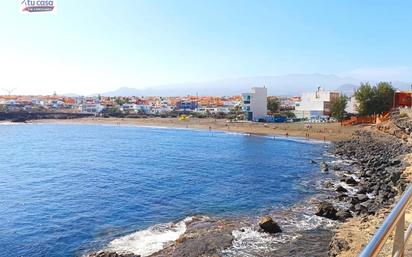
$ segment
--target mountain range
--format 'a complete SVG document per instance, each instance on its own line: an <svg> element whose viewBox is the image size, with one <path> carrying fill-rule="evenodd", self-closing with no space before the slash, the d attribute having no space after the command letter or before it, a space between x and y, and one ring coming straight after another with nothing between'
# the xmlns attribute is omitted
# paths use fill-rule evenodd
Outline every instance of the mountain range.
<svg viewBox="0 0 412 257"><path fill-rule="evenodd" d="M361 81L357 79L349 77L341 77L336 75L324 74L289 74L291 75L273 76L261 76L226 79L204 82L184 83L163 85L139 89L128 87L121 87L116 90L108 92L100 93L103 96L176 96L197 95L202 96L206 95L219 96L223 96L238 95L244 92L249 92L252 86L266 86L268 89L268 95L298 96L305 92L315 91L319 85L327 90L336 90L346 95L352 95ZM395 88L404 89L410 89L410 83L398 81L391 82ZM371 80L370 83L373 84L377 82Z"/></svg>

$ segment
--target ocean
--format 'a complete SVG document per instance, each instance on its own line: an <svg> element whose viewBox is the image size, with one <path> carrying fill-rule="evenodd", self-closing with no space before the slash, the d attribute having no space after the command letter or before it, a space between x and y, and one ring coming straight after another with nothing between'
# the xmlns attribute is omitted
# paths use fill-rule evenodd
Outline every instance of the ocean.
<svg viewBox="0 0 412 257"><path fill-rule="evenodd" d="M324 159L329 144L289 138L257 136L214 131L128 126L102 125L16 124L2 124L0 128L0 256L80 256L91 251L107 248L115 250L133 249L144 256L162 247L162 243L175 239L184 232L185 226L183 220L195 215L222 217L259 216L273 209L289 207L320 192L319 182L326 176L319 171L319 165L310 161ZM163 226L163 230L155 230L156 226Z"/></svg>

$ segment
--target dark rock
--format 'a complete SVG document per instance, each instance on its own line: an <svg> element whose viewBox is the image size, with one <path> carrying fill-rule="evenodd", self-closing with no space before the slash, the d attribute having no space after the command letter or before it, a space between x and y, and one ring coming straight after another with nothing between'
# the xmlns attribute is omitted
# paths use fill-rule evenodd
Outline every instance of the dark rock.
<svg viewBox="0 0 412 257"><path fill-rule="evenodd" d="M367 201L369 198L364 194L357 194L356 196L359 201L362 202Z"/></svg>
<svg viewBox="0 0 412 257"><path fill-rule="evenodd" d="M367 188L363 186L359 188L357 192L359 194L366 194L367 192Z"/></svg>
<svg viewBox="0 0 412 257"><path fill-rule="evenodd" d="M349 244L346 240L341 238L333 237L329 246L329 256L333 257L337 256L343 251L348 251L350 248Z"/></svg>
<svg viewBox="0 0 412 257"><path fill-rule="evenodd" d="M340 171L341 169L342 168L336 165L333 165L332 168L332 170L336 171Z"/></svg>
<svg viewBox="0 0 412 257"><path fill-rule="evenodd" d="M320 168L322 172L327 172L329 170L328 165L325 161L322 161L320 164Z"/></svg>
<svg viewBox="0 0 412 257"><path fill-rule="evenodd" d="M217 219L219 220L209 219L205 220L200 217L196 217L193 221L188 224L186 232L176 241L167 246L163 249L149 256L152 257L187 257L210 256L218 256L218 253L222 250L228 248L232 245L234 237L231 232L235 229L239 229L244 226L239 220L235 220Z"/></svg>
<svg viewBox="0 0 412 257"><path fill-rule="evenodd" d="M345 200L348 196L346 193L339 193L337 197L340 201L341 201Z"/></svg>
<svg viewBox="0 0 412 257"><path fill-rule="evenodd" d="M401 176L400 172L393 172L390 176L390 180L394 183L398 182L400 180Z"/></svg>
<svg viewBox="0 0 412 257"><path fill-rule="evenodd" d="M318 216L324 217L329 219L336 220L337 218L336 214L337 212L337 211L333 205L331 203L324 201L325 202L321 202L318 206L317 212L315 214Z"/></svg>
<svg viewBox="0 0 412 257"><path fill-rule="evenodd" d="M356 185L359 183L351 176L346 178L345 178L344 182L349 185Z"/></svg>
<svg viewBox="0 0 412 257"><path fill-rule="evenodd" d="M269 233L278 233L282 232L282 231L279 225L269 216L265 216L260 219L259 224L260 228Z"/></svg>
<svg viewBox="0 0 412 257"><path fill-rule="evenodd" d="M327 188L332 188L333 187L333 183L330 181L325 181L324 183L324 187Z"/></svg>
<svg viewBox="0 0 412 257"><path fill-rule="evenodd" d="M13 122L17 123L21 122L25 123L27 120L27 118L23 117L17 117L19 118L15 118L10 121Z"/></svg>
<svg viewBox="0 0 412 257"><path fill-rule="evenodd" d="M374 214L378 211L381 206L381 205L375 202L374 202L367 207L368 214Z"/></svg>
<svg viewBox="0 0 412 257"><path fill-rule="evenodd" d="M352 215L350 211L348 210L339 210L336 214L336 216L338 220L343 222L344 221L347 219L352 217Z"/></svg>
<svg viewBox="0 0 412 257"><path fill-rule="evenodd" d="M351 197L349 201L350 204L355 205L359 203L359 201L357 197Z"/></svg>
<svg viewBox="0 0 412 257"><path fill-rule="evenodd" d="M336 192L348 192L348 190L342 186L340 185L336 188Z"/></svg>

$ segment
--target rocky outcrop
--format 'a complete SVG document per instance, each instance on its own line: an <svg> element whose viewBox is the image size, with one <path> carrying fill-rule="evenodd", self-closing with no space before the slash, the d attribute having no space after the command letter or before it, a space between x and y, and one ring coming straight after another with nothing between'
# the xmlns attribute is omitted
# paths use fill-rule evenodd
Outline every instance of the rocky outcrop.
<svg viewBox="0 0 412 257"><path fill-rule="evenodd" d="M216 220L212 219L205 219L201 217L196 217L187 226L186 232L176 241L159 252L150 255L150 257L186 257L209 256L218 256L222 250L231 247L234 239L232 232L235 229L240 227L242 221L220 219Z"/></svg>
<svg viewBox="0 0 412 257"><path fill-rule="evenodd" d="M261 218L259 222L259 227L264 231L273 234L282 232L282 231L279 225L269 216L265 216Z"/></svg>

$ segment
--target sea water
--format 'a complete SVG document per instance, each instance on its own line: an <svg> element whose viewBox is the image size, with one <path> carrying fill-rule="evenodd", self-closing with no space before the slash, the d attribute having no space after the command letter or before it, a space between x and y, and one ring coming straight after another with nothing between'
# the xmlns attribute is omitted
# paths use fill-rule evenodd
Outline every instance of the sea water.
<svg viewBox="0 0 412 257"><path fill-rule="evenodd" d="M290 139L232 134L222 132L127 126L93 125L23 124L0 126L0 256L79 256L93 250L103 249L120 250L132 250L144 256L162 248L164 243L178 238L186 230L184 221L195 215L220 216L259 215L273 208L290 206L318 192L317 182L320 177L319 166L309 160L320 160L327 147L323 144Z"/></svg>

